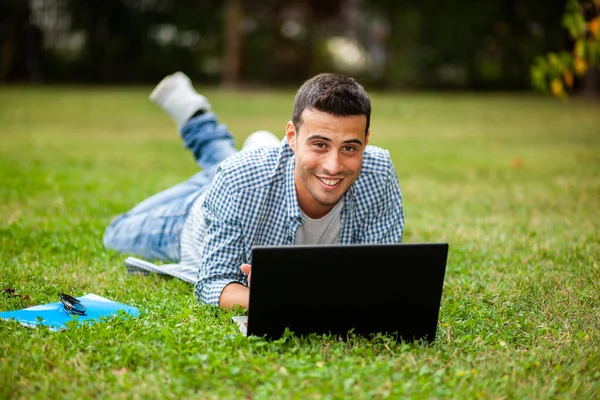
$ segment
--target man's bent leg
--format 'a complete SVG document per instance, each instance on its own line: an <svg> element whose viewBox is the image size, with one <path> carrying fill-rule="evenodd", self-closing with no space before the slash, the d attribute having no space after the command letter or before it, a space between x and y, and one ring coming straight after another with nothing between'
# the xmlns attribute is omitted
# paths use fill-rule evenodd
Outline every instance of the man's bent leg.
<svg viewBox="0 0 600 400"><path fill-rule="evenodd" d="M209 188L218 164L229 156L237 152L234 146L233 138L224 125L219 125L214 113L205 113L191 119L181 127L181 134L187 148L191 150L197 162L204 170L196 174L187 181L154 195L140 203L131 210L117 217L106 229L103 240L105 247L124 253L136 254L150 260L180 261L180 235L190 208L196 198Z"/></svg>
<svg viewBox="0 0 600 400"><path fill-rule="evenodd" d="M228 130L225 125L219 124L216 116L213 112L208 112L195 117L191 119L181 127L180 133L185 145L193 154L197 164L206 171L214 171L221 161L237 152L232 135Z"/></svg>
<svg viewBox="0 0 600 400"><path fill-rule="evenodd" d="M155 88L150 95L150 100L156 104L171 117L177 125L185 145L192 153L198 165L205 170L210 169L216 164L237 151L234 147L233 138L225 126L219 124L215 115L210 112L211 108L209 100L195 90L190 79L183 72L177 72L164 78Z"/></svg>
<svg viewBox="0 0 600 400"><path fill-rule="evenodd" d="M224 159L237 152L233 138L224 125L218 125L215 114L209 113L193 118L181 128L181 134L187 148L189 148L197 159L197 163L204 169L188 180L156 194L138 204L127 214L137 214L174 201L194 193L198 193L208 189L212 181L217 167Z"/></svg>

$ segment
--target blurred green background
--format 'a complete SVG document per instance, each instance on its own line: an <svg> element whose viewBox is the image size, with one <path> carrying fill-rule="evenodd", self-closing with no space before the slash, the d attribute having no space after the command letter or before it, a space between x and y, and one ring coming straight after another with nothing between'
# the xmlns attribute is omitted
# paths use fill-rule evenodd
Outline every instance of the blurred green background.
<svg viewBox="0 0 600 400"><path fill-rule="evenodd" d="M151 83L176 70L182 70L196 82L240 86L296 85L316 73L327 70L352 74L370 88L400 89L531 90L529 68L537 57L546 53L570 48L573 44L562 23L566 0L522 0L481 2L472 0L441 1L425 0L148 0L0 0L0 35L2 46L0 57L0 82ZM576 81L576 89L598 93L598 69L593 67L585 78ZM596 10L592 0L582 0L583 10Z"/></svg>

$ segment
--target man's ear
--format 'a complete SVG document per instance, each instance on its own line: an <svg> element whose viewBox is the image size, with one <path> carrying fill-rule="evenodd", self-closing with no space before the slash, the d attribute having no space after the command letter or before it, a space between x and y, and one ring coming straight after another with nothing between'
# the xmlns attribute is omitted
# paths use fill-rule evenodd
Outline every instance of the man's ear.
<svg viewBox="0 0 600 400"><path fill-rule="evenodd" d="M368 144L369 139L370 135L370 128L369 131L367 131L365 138L365 142L364 146L365 148Z"/></svg>
<svg viewBox="0 0 600 400"><path fill-rule="evenodd" d="M286 136L288 144L293 151L295 152L296 139L296 135L297 135L295 126L292 121L287 122L286 131Z"/></svg>

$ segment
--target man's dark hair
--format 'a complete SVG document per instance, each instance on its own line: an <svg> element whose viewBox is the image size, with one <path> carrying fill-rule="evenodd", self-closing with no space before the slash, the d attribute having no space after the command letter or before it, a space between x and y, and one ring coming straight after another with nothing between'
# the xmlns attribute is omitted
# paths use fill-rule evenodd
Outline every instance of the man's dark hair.
<svg viewBox="0 0 600 400"><path fill-rule="evenodd" d="M368 133L370 124L371 106L370 98L362 86L353 78L339 74L329 73L322 73L304 82L297 92L295 97L292 121L298 131L303 123L302 116L302 112L306 109L312 110L315 109L339 117L362 115L366 115L366 126L365 135Z"/></svg>

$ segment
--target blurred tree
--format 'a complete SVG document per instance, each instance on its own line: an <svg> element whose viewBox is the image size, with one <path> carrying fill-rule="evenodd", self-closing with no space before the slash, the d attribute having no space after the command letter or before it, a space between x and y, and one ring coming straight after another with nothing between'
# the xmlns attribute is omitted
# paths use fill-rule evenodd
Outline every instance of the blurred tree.
<svg viewBox="0 0 600 400"><path fill-rule="evenodd" d="M71 29L84 33L85 42L76 73L88 80L96 82L115 80L120 81L132 79L136 73L135 59L139 59L140 54L143 49L141 36L144 32L139 29L141 23L141 16L127 7L124 0L71 0L69 4L71 8Z"/></svg>
<svg viewBox="0 0 600 400"><path fill-rule="evenodd" d="M17 3L30 5L32 26L38 24L45 36L40 69L48 81L127 82L153 82L176 70L184 70L192 79L206 83L295 85L315 73L328 70L351 73L367 84L376 84L382 88L531 89L528 72L536 56L566 45L567 36L560 24L566 0L507 0L483 3L475 0L456 0L449 2L434 0L72 0L0 0L0 30L3 52L1 64L4 77L9 80L28 73L24 62L16 63L15 43L26 43L24 30L12 30L16 20L12 13L4 12Z"/></svg>
<svg viewBox="0 0 600 400"><path fill-rule="evenodd" d="M377 13L389 21L389 33L386 43L388 55L385 79L388 86L484 89L526 89L530 87L527 72L535 56L548 49L563 44L562 32L555 26L560 20L565 0L550 0L543 2L535 0L509 0L482 3L474 0L456 0L452 2L440 2L436 0L369 0L366 4L371 12Z"/></svg>
<svg viewBox="0 0 600 400"><path fill-rule="evenodd" d="M241 52L243 37L242 25L244 19L243 0L227 0L225 7L225 41L224 45L225 49L224 55L223 84L227 87L236 87L239 83L241 64Z"/></svg>
<svg viewBox="0 0 600 400"><path fill-rule="evenodd" d="M566 99L576 86L576 78L586 77L583 90L588 94L598 94L598 66L600 66L600 0L569 0L563 17L562 24L567 30L571 39L571 51L550 52L536 59L531 68L531 80L534 87L543 93L550 94L560 99Z"/></svg>
<svg viewBox="0 0 600 400"><path fill-rule="evenodd" d="M31 21L31 9L27 2L12 0L1 0L0 5L0 42L2 50L0 54L0 81L14 80L38 82L42 79L42 57L43 33L39 27Z"/></svg>
<svg viewBox="0 0 600 400"><path fill-rule="evenodd" d="M195 79L210 80L214 75L214 67L208 66L210 59L222 51L222 30L221 0L204 0L200 2L193 0L69 0L69 12L71 16L70 32L81 32L85 38L82 53L74 59L65 61L72 77L79 80L116 82L152 81L176 70L183 70Z"/></svg>
<svg viewBox="0 0 600 400"><path fill-rule="evenodd" d="M345 8L348 0L247 0L244 27L246 34L244 41L242 79L270 84L296 83L305 79L314 73L318 55L316 49L323 40L331 35L330 29Z"/></svg>

